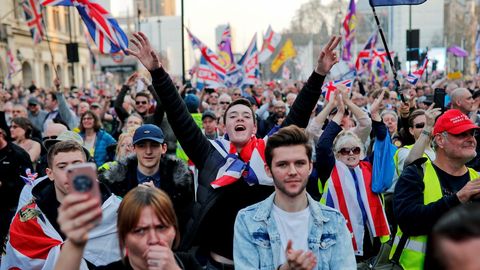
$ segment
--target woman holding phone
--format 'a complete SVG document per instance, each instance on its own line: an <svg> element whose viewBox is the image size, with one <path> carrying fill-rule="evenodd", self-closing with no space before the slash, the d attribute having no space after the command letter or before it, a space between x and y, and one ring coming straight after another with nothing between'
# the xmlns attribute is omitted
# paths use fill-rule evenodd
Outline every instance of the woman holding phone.
<svg viewBox="0 0 480 270"><path fill-rule="evenodd" d="M166 193L156 188L139 186L130 191L124 198L118 209L117 227L121 251L124 259L96 269L132 269L137 270L184 269L202 269L191 254L171 251L179 244L180 238L177 221L171 200ZM55 269L78 269L83 264L82 259L83 253L88 237L88 232L94 227L101 215L101 211L98 199L87 193L80 194L76 193L65 197L59 209L58 222L62 231L67 237L60 254Z"/></svg>

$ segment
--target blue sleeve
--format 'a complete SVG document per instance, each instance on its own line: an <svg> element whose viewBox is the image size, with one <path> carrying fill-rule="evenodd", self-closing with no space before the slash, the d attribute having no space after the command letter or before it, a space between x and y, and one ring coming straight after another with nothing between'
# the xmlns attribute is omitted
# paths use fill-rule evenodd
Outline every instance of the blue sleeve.
<svg viewBox="0 0 480 270"><path fill-rule="evenodd" d="M333 151L333 143L336 136L343 130L338 124L331 120L320 137L316 146L316 164L315 164L319 178L323 185L328 179L335 164L335 159Z"/></svg>
<svg viewBox="0 0 480 270"><path fill-rule="evenodd" d="M245 220L246 217L244 211L240 211L237 216L235 221L234 228L234 237L233 246L234 264L236 269L259 269L260 263L260 258L258 251L258 247L254 245L253 241L247 227Z"/></svg>

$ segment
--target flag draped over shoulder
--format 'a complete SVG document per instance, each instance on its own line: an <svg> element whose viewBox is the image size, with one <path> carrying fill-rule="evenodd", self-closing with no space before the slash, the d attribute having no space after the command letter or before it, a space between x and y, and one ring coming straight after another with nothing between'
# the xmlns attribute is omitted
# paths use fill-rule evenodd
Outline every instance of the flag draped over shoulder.
<svg viewBox="0 0 480 270"><path fill-rule="evenodd" d="M26 23L30 29L30 32L34 41L34 44L37 44L41 42L45 31L44 28L42 13L40 3L36 0L26 0L22 2L22 7L24 11Z"/></svg>
<svg viewBox="0 0 480 270"><path fill-rule="evenodd" d="M75 6L87 28L88 31L93 40L102 54L109 54L118 52L122 50L123 52L128 46L128 38L115 19L99 4L94 2L90 2L90 0L42 0L42 6Z"/></svg>
<svg viewBox="0 0 480 270"><path fill-rule="evenodd" d="M278 55L275 58L272 63L271 68L272 73L276 73L280 68L287 60L296 56L296 51L293 44L293 41L289 38L285 43Z"/></svg>
<svg viewBox="0 0 480 270"><path fill-rule="evenodd" d="M345 61L350 61L352 57L351 52L351 46L355 37L356 19L356 7L355 0L350 0L350 2L348 10L345 18L343 22L343 27L344 31L345 39L344 45L342 51L342 59Z"/></svg>
<svg viewBox="0 0 480 270"><path fill-rule="evenodd" d="M279 44L281 40L281 35L277 33L276 33L272 30L271 26L269 26L263 38L263 43L259 58L260 63L262 63L266 61L274 52L276 48Z"/></svg>
<svg viewBox="0 0 480 270"><path fill-rule="evenodd" d="M427 1L425 0L369 0L371 6L386 6L405 5L418 5L423 3Z"/></svg>
<svg viewBox="0 0 480 270"><path fill-rule="evenodd" d="M407 79L408 82L414 85L416 84L418 80L422 77L424 72L426 69L428 65L429 60L426 56L421 66L414 72L408 75L406 79Z"/></svg>

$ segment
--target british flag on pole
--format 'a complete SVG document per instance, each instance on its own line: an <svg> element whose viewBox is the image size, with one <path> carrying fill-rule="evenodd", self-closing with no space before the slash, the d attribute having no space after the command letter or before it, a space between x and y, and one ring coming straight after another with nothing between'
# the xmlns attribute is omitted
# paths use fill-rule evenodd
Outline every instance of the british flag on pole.
<svg viewBox="0 0 480 270"><path fill-rule="evenodd" d="M22 7L24 11L26 23L30 29L31 34L34 41L34 44L38 44L42 41L45 30L44 29L42 14L41 7L40 3L36 0L26 0L22 2Z"/></svg>
<svg viewBox="0 0 480 270"><path fill-rule="evenodd" d="M345 85L350 93L351 89L353 81L349 79L347 80L341 80L331 81L327 83L325 83L322 87L322 95L324 95L325 99L329 102L332 97L333 93L337 90L337 86L341 84Z"/></svg>
<svg viewBox="0 0 480 270"><path fill-rule="evenodd" d="M128 38L115 19L99 4L93 1L85 0L42 0L42 6L75 6L85 24L90 35L102 54L110 54L125 50L128 46Z"/></svg>
<svg viewBox="0 0 480 270"><path fill-rule="evenodd" d="M408 74L406 78L408 82L414 85L417 83L417 82L422 76L424 72L427 68L429 60L426 56L420 68L410 74Z"/></svg>

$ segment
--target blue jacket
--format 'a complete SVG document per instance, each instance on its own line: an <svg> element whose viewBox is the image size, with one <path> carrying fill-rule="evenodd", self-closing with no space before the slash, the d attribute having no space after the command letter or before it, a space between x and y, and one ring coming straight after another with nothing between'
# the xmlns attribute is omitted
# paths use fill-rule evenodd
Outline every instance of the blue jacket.
<svg viewBox="0 0 480 270"><path fill-rule="evenodd" d="M235 222L234 235L234 261L236 269L276 269L280 264L280 255L283 251L281 245L280 236L273 216L271 215L275 193L263 201L243 209L239 211ZM337 210L331 208L320 204L314 200L307 194L311 216L309 223L309 229L308 242L309 248L315 255L317 259L317 264L315 269L356 269L356 263L351 240L351 236L347 228L345 220Z"/></svg>
<svg viewBox="0 0 480 270"><path fill-rule="evenodd" d="M116 140L109 134L103 130L102 129L97 132L96 137L94 152L93 158L97 166L98 167L102 166L107 160L107 147L111 145L116 143ZM85 133L81 132L80 134L83 139L85 139Z"/></svg>

